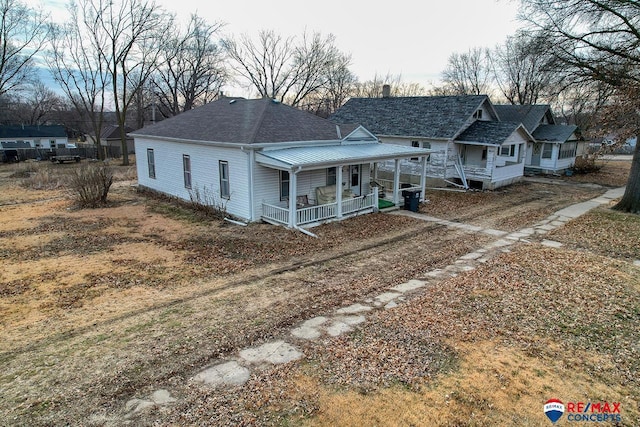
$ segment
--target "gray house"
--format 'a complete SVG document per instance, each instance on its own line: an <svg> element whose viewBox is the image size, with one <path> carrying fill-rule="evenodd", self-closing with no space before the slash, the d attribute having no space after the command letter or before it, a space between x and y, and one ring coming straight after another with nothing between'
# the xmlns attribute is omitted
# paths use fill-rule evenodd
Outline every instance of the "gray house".
<svg viewBox="0 0 640 427"><path fill-rule="evenodd" d="M393 183L389 188L393 202L400 203L400 160L427 157L430 150L404 145L382 144L369 130L359 125L337 125L329 121L270 99L223 98L216 101L130 133L135 142L139 185L183 199L218 206L231 215L245 221L264 221L296 228L377 210L379 193L371 182L371 172L377 163L389 161L395 164ZM424 188L424 178L416 187Z"/></svg>
<svg viewBox="0 0 640 427"><path fill-rule="evenodd" d="M360 123L373 133L384 143L432 149L426 169L429 184L435 186L448 183L470 188L493 189L520 180L523 175L527 143L532 143L535 139L519 120L512 122L501 122L487 95L462 96L406 97L352 98L329 119L338 123ZM406 179L420 174L420 166L413 158L403 162L401 167ZM385 182L385 175L391 172L391 164L378 167L377 181Z"/></svg>
<svg viewBox="0 0 640 427"><path fill-rule="evenodd" d="M558 173L572 167L575 163L576 156L583 154L585 145L584 141L579 140L577 125L560 125L556 123L549 105L495 105L496 112L502 120L522 122L535 139L528 144L525 167L529 171L547 173Z"/></svg>

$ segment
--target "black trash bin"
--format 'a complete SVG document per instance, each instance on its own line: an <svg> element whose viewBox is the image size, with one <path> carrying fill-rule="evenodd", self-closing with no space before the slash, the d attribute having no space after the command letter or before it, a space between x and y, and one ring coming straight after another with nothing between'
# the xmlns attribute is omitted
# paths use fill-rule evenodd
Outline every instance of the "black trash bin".
<svg viewBox="0 0 640 427"><path fill-rule="evenodd" d="M409 210L414 212L418 212L419 208L419 204L421 192L421 190L403 190L402 194L404 198L404 209Z"/></svg>

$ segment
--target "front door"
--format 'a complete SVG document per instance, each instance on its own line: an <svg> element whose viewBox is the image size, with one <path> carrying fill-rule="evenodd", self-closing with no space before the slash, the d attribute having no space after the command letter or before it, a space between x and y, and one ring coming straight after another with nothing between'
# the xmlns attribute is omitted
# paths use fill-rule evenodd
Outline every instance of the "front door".
<svg viewBox="0 0 640 427"><path fill-rule="evenodd" d="M360 197L361 193L361 165L350 165L350 188L355 195Z"/></svg>
<svg viewBox="0 0 640 427"><path fill-rule="evenodd" d="M540 161L542 152L542 148L543 144L535 143L534 143L532 152L531 163L532 166L540 166Z"/></svg>

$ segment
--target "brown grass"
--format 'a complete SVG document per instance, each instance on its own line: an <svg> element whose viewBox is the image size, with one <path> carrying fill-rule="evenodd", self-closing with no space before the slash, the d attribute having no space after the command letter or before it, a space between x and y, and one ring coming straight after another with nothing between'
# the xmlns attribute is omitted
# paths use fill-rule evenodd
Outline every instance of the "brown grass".
<svg viewBox="0 0 640 427"><path fill-rule="evenodd" d="M636 324L638 271L609 257L617 255L609 250L595 250L604 257L586 252L597 246L568 245L570 250L543 250L530 247L505 255L477 271L440 283L407 305L374 315L354 334L305 346L306 362L259 370L245 387L219 391L190 383L188 379L201 368L242 348L287 334L292 325L340 306L359 302L392 286L448 264L487 243L490 238L398 216L367 215L313 229L320 239L261 223L244 228L202 218L170 202L134 192L123 168L122 180L114 185L108 207L92 210L75 210L63 189L44 191L26 189L0 164L0 205L5 218L0 226L0 338L1 384L0 424L33 426L78 423L90 425L123 425L125 401L165 387L180 399L174 405L145 412L131 422L137 425L219 425L378 424L419 425L434 419L449 425L481 425L512 424L515 402L522 402L523 425L539 425L542 401L554 394L568 399L578 395L622 400L632 421L638 387L629 373L637 372L635 347L625 354L617 343L640 341L631 326ZM538 184L495 193L473 203L453 195L442 216L450 219L456 212L499 228L516 228L559 208L598 193L594 188L567 192L566 187ZM582 307L594 288L606 295L606 304ZM595 338L598 332L616 336L603 344ZM541 200L524 203L533 188ZM550 298L578 292L569 299ZM594 227L602 218L584 226Z"/></svg>

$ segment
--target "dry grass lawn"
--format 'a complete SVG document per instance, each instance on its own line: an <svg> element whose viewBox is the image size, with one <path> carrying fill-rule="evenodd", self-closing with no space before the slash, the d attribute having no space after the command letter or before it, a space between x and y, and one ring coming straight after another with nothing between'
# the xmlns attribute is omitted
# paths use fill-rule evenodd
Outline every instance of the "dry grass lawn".
<svg viewBox="0 0 640 427"><path fill-rule="evenodd" d="M440 281L393 310L375 312L351 334L306 344L304 361L258 371L245 386L217 391L188 381L202 367L250 345L285 336L293 324L377 294L394 285L446 265L489 242L492 238L402 217L379 214L363 216L313 229L320 239L261 223L240 227L206 217L184 206L136 192L131 186L132 169L116 167L118 178L106 208L77 210L64 187L64 172L75 165L0 165L0 255L4 267L0 273L0 425L487 425L549 425L541 410L546 399L621 401L624 425L639 425L640 269L630 263L640 255L632 239L640 233L638 218L600 209L554 232L550 237L566 244L559 250L523 243L471 272ZM526 183L499 192L434 195L425 211L432 215L508 230L527 226L557 209L602 194L598 188ZM160 388L168 389L179 400L170 406L152 408L126 420L125 402L134 397L143 397Z"/></svg>

